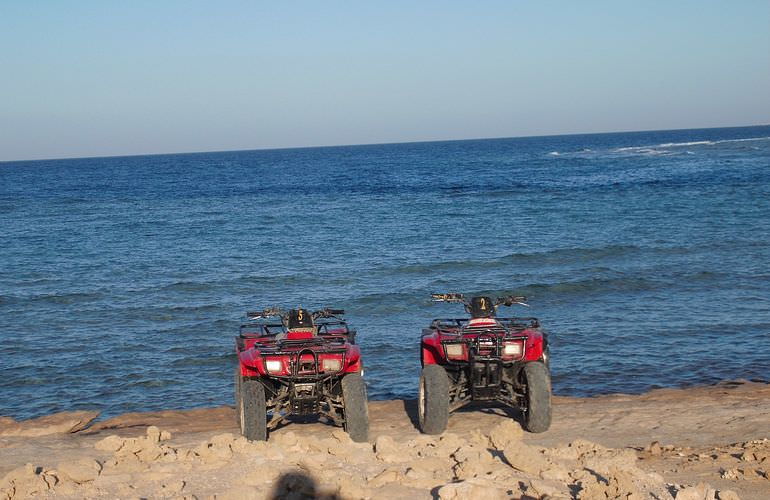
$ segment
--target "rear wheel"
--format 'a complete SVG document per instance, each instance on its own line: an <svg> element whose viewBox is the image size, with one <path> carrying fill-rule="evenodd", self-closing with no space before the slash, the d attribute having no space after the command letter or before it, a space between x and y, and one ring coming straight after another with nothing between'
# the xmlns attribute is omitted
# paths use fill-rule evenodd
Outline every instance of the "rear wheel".
<svg viewBox="0 0 770 500"><path fill-rule="evenodd" d="M447 427L449 411L449 379L444 368L435 364L424 365L420 379L418 402L418 418L421 431L427 434L442 434Z"/></svg>
<svg viewBox="0 0 770 500"><path fill-rule="evenodd" d="M239 403L237 407L241 432L248 440L255 441L263 441L267 439L267 421L265 394L264 386L258 380L252 379L242 379L240 386L240 394Z"/></svg>
<svg viewBox="0 0 770 500"><path fill-rule="evenodd" d="M343 377L341 382L344 408L344 428L354 442L364 442L368 440L369 423L368 418L368 408L366 388L363 377L358 373L351 373Z"/></svg>
<svg viewBox="0 0 770 500"><path fill-rule="evenodd" d="M235 367L234 382L234 389L235 413L236 425L240 426L241 419L240 415L241 411L241 392L242 376L240 366L240 364Z"/></svg>
<svg viewBox="0 0 770 500"><path fill-rule="evenodd" d="M550 427L551 421L551 384L549 371L543 363L539 362L531 362L525 364L523 371L526 384L526 400L527 408L524 414L524 426L527 431L535 433L545 432Z"/></svg>

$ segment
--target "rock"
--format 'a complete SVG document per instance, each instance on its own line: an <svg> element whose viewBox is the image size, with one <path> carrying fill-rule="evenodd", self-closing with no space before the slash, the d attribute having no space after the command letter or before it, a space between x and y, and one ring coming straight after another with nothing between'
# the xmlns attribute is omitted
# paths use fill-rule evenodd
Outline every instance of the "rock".
<svg viewBox="0 0 770 500"><path fill-rule="evenodd" d="M503 451L504 457L510 466L524 473L538 475L545 470L552 466L541 452L535 448L522 442L516 442L508 445Z"/></svg>
<svg viewBox="0 0 770 500"><path fill-rule="evenodd" d="M421 477L440 478L446 480L452 479L452 466L454 463L450 458L432 457L422 457L409 462L409 468Z"/></svg>
<svg viewBox="0 0 770 500"><path fill-rule="evenodd" d="M413 499L418 500L422 499L427 500L433 500L433 496L429 489L411 487L397 482L391 482L379 487L372 492L372 498L379 499Z"/></svg>
<svg viewBox="0 0 770 500"><path fill-rule="evenodd" d="M608 449L604 448L594 453L586 453L579 458L578 463L584 467L595 471L603 475L608 475L613 468L629 470L636 470L637 455L633 449Z"/></svg>
<svg viewBox="0 0 770 500"><path fill-rule="evenodd" d="M233 455L232 445L236 442L235 436L229 433L217 435L212 437L210 441L202 443L194 450L204 464L212 465L223 464L231 459Z"/></svg>
<svg viewBox="0 0 770 500"><path fill-rule="evenodd" d="M718 500L740 500L738 494L731 490L722 490L717 493L717 496Z"/></svg>
<svg viewBox="0 0 770 500"><path fill-rule="evenodd" d="M352 444L353 442L348 433L341 429L335 429L332 433L332 437L339 442L345 444Z"/></svg>
<svg viewBox="0 0 770 500"><path fill-rule="evenodd" d="M329 495L330 499L340 498L345 499L370 498L372 495L370 489L365 486L361 481L352 481L345 477L341 476L338 484L337 495Z"/></svg>
<svg viewBox="0 0 770 500"><path fill-rule="evenodd" d="M162 485L162 494L167 495L175 495L181 493L184 488L186 484L184 480L176 480Z"/></svg>
<svg viewBox="0 0 770 500"><path fill-rule="evenodd" d="M606 486L605 484L601 483L592 475L588 475L580 480L579 483L580 489L576 495L579 500L603 500L607 499Z"/></svg>
<svg viewBox="0 0 770 500"><path fill-rule="evenodd" d="M65 475L75 483L81 484L93 481L98 477L102 469L102 465L98 462L92 459L83 459L72 462L65 462L60 464L57 468L58 471Z"/></svg>
<svg viewBox="0 0 770 500"><path fill-rule="evenodd" d="M577 458L581 457L585 455L593 455L608 450L602 446L583 439L577 439L569 443L568 447L574 450L576 454Z"/></svg>
<svg viewBox="0 0 770 500"><path fill-rule="evenodd" d="M27 498L31 496L42 494L50 489L50 485L56 483L56 477L46 477L41 473L40 468L33 466L30 462L23 466L11 471L0 480L0 498Z"/></svg>
<svg viewBox="0 0 770 500"><path fill-rule="evenodd" d="M385 462L392 463L404 461L409 458L400 447L396 445L395 441L389 436L383 435L379 435L375 441L374 449L376 454L377 459Z"/></svg>
<svg viewBox="0 0 770 500"><path fill-rule="evenodd" d="M494 463L492 456L486 448L466 444L454 452L453 457L457 463L454 469L454 474L456 478L466 480L475 477L485 475Z"/></svg>
<svg viewBox="0 0 770 500"><path fill-rule="evenodd" d="M236 438L233 434L229 433L224 433L213 436L210 440L210 443L215 447L230 448L233 443L235 442Z"/></svg>
<svg viewBox="0 0 770 500"><path fill-rule="evenodd" d="M467 443L463 438L453 433L445 432L435 443L435 454L442 456L448 456L454 453L458 449Z"/></svg>
<svg viewBox="0 0 770 500"><path fill-rule="evenodd" d="M292 431L288 431L284 433L278 433L274 436L271 435L270 442L271 444L278 445L284 448L289 448L294 446L299 443L299 439L296 434Z"/></svg>
<svg viewBox="0 0 770 500"><path fill-rule="evenodd" d="M0 424L0 437L5 436L15 436L34 437L60 433L73 433L82 430L98 417L99 411L74 411L72 412L63 412L23 421L17 421L4 417Z"/></svg>
<svg viewBox="0 0 770 500"><path fill-rule="evenodd" d="M369 481L368 485L375 488L385 484L398 481L403 478L403 474L399 468L395 467L390 467L379 474Z"/></svg>
<svg viewBox="0 0 770 500"><path fill-rule="evenodd" d="M298 459L297 464L300 468L307 472L311 476L319 475L324 469L325 462L328 455L317 453L310 453Z"/></svg>
<svg viewBox="0 0 770 500"><path fill-rule="evenodd" d="M438 489L437 493L439 500L451 500L509 498L520 498L523 492L520 490L508 493L509 487L503 488L496 487L484 481L471 479L459 482L446 484Z"/></svg>
<svg viewBox="0 0 770 500"><path fill-rule="evenodd" d="M139 451L135 453L135 454L140 461L145 463L149 463L153 462L157 460L163 455L163 451L161 447L156 444L156 441L152 440L154 441L149 441L144 444Z"/></svg>
<svg viewBox="0 0 770 500"><path fill-rule="evenodd" d="M608 498L622 498L632 500L641 500L643 496L634 483L633 478L629 472L615 468L611 468L606 491Z"/></svg>
<svg viewBox="0 0 770 500"><path fill-rule="evenodd" d="M270 446L267 441L248 441L245 437L241 436L235 439L231 445L231 449L236 453L247 453L253 455L261 455L265 449Z"/></svg>
<svg viewBox="0 0 770 500"><path fill-rule="evenodd" d="M695 486L687 486L677 491L674 498L677 500L715 500L715 495L716 491L704 483L700 483Z"/></svg>
<svg viewBox="0 0 770 500"><path fill-rule="evenodd" d="M489 435L489 440L496 450L502 451L513 443L520 441L523 436L523 431L520 425L512 419L505 419L490 430Z"/></svg>
<svg viewBox="0 0 770 500"><path fill-rule="evenodd" d="M569 483L569 474L567 470L562 467L556 466L552 466L542 470L539 474L540 478L551 481L557 481L563 483Z"/></svg>
<svg viewBox="0 0 770 500"><path fill-rule="evenodd" d="M160 438L161 432L157 426L152 425L147 427L146 432L147 437L150 441L155 443L160 442Z"/></svg>
<svg viewBox="0 0 770 500"><path fill-rule="evenodd" d="M648 451L651 455L656 456L660 456L662 452L661 444L657 441L653 441L648 447Z"/></svg>
<svg viewBox="0 0 770 500"><path fill-rule="evenodd" d="M744 475L743 470L736 468L725 470L721 471L721 476L723 479L734 480L738 480L743 479Z"/></svg>
<svg viewBox="0 0 770 500"><path fill-rule="evenodd" d="M557 459L568 460L577 460L580 454L580 452L574 447L570 445L566 446L562 445L554 448L550 448L545 451L546 455L553 458Z"/></svg>
<svg viewBox="0 0 770 500"><path fill-rule="evenodd" d="M115 452L119 450L123 447L126 440L116 435L111 435L97 442L94 446L96 450L104 451Z"/></svg>
<svg viewBox="0 0 770 500"><path fill-rule="evenodd" d="M550 499L571 499L571 494L567 485L558 481L549 481L533 479L529 481L529 486L526 491L527 495L531 497L542 498L546 497ZM624 498L626 497L616 497L618 498ZM608 497L611 498L617 498L615 497Z"/></svg>

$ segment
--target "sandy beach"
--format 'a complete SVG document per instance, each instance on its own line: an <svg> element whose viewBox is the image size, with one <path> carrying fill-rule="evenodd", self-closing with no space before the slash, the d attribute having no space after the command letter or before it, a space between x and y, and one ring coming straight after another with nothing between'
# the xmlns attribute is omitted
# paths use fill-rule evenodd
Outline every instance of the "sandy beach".
<svg viewBox="0 0 770 500"><path fill-rule="evenodd" d="M501 408L486 409L471 407L452 414L447 432L440 436L422 436L415 427L415 401L370 401L370 443L352 443L341 429L321 423L292 423L272 433L268 442L251 443L239 436L232 407L128 414L100 421L97 412L62 413L20 422L0 416L0 499L34 496L64 498L441 498L587 498L770 499L770 384L735 381L704 387L656 390L640 395L610 395L588 398L555 397L553 426L543 434L525 434L514 415Z"/></svg>

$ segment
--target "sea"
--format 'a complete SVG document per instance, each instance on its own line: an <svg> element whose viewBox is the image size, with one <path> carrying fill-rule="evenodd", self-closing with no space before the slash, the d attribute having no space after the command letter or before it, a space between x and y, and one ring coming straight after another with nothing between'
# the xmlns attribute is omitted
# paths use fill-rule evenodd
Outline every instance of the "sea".
<svg viewBox="0 0 770 500"><path fill-rule="evenodd" d="M469 295L526 295L529 307L517 306L506 314L537 317L550 335L554 394L573 396L642 392L661 387L686 387L736 379L770 381L770 126L747 127L120 157L0 163L0 414L24 419L63 410L97 409L106 417L126 412L231 405L235 337L247 311L269 307L344 308L362 347L370 400L414 398L418 389L420 331L435 317L463 317L461 305L431 303L430 293L457 292Z"/></svg>

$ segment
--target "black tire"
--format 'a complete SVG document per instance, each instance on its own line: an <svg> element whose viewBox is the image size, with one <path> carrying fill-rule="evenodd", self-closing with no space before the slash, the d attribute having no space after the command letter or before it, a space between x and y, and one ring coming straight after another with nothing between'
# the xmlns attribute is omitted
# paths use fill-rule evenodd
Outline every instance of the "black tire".
<svg viewBox="0 0 770 500"><path fill-rule="evenodd" d="M551 385L550 374L547 367L542 362L530 362L525 364L523 371L526 384L526 396L527 408L524 414L524 428L528 431L534 433L539 433L547 431L551 424Z"/></svg>
<svg viewBox="0 0 770 500"><path fill-rule="evenodd" d="M418 399L418 418L420 429L424 434L440 434L444 432L448 424L449 408L449 379L445 370L441 365L429 364L422 369Z"/></svg>
<svg viewBox="0 0 770 500"><path fill-rule="evenodd" d="M367 395L365 383L363 377L358 373L351 373L344 376L341 382L344 407L344 428L354 442L366 442L368 439L369 427L369 421Z"/></svg>
<svg viewBox="0 0 770 500"><path fill-rule="evenodd" d="M267 438L267 420L265 394L264 386L259 380L251 379L243 379L241 383L239 404L237 408L238 412L241 432L249 441L265 441Z"/></svg>
<svg viewBox="0 0 770 500"><path fill-rule="evenodd" d="M238 364L235 369L234 380L234 390L235 412L236 425L240 427L241 423L240 411L241 405L241 391L242 377L241 373L240 364Z"/></svg>

